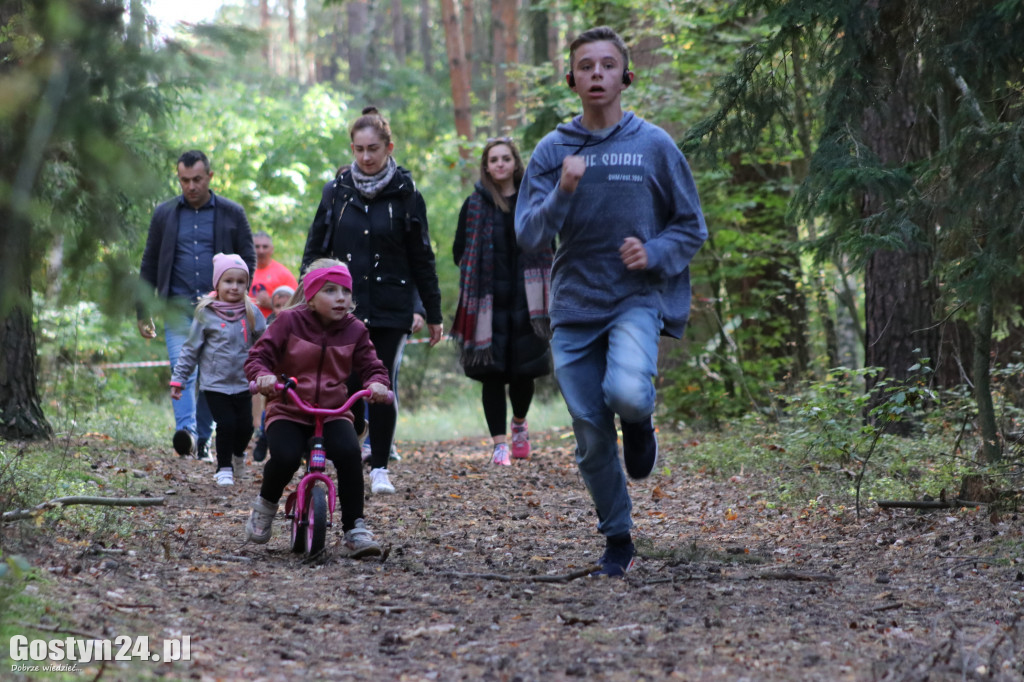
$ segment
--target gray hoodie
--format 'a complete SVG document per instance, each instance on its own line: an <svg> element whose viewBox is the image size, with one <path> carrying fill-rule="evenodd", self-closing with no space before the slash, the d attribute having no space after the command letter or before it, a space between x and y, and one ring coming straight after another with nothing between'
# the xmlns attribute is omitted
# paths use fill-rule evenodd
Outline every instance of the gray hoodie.
<svg viewBox="0 0 1024 682"><path fill-rule="evenodd" d="M670 136L660 128L628 111L614 128L594 134L581 125L579 116L544 137L533 152L520 189L515 219L517 240L524 250L537 250L559 238L553 266L550 313L552 325L605 322L630 307L649 306L661 310L666 336L681 337L689 316L691 293L688 265L708 236L693 178L686 160ZM585 157L588 166L575 192L565 193L559 187L563 158L573 154ZM628 271L617 252L624 239L632 235L644 243L648 256L646 270Z"/></svg>
<svg viewBox="0 0 1024 682"><path fill-rule="evenodd" d="M254 317L254 329L248 329L247 317L243 315L241 319L231 322L223 319L208 307L198 313L192 323L188 337L181 349L171 380L182 385L198 363L199 369L199 386L200 390L232 395L249 391L249 383L244 371L244 364L248 356L248 351L266 328L266 322L257 307Z"/></svg>

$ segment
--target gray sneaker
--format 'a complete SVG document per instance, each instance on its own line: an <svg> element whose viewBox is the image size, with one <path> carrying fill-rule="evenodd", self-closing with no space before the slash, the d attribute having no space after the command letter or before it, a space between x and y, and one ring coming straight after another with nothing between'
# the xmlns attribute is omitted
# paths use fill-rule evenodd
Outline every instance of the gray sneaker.
<svg viewBox="0 0 1024 682"><path fill-rule="evenodd" d="M246 524L246 539L257 544L266 544L272 536L272 524L277 512L278 504L271 503L259 496L254 501L250 517Z"/></svg>
<svg viewBox="0 0 1024 682"><path fill-rule="evenodd" d="M375 540L372 532L367 528L363 519L357 519L353 528L345 532L343 545L348 551L349 558L359 558L371 556L378 556L382 554L381 547Z"/></svg>
<svg viewBox="0 0 1024 682"><path fill-rule="evenodd" d="M245 469L245 455L240 456L236 455L232 457L232 472L235 480L241 480Z"/></svg>

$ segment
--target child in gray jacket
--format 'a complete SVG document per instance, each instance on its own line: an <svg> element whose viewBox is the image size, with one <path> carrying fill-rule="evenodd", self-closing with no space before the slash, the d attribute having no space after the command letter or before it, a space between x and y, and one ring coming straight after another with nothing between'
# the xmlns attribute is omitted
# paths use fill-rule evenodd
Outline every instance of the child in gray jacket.
<svg viewBox="0 0 1024 682"><path fill-rule="evenodd" d="M249 269L239 255L218 253L213 258L213 274L214 290L198 303L188 338L183 346L170 383L171 397L176 400L181 399L183 382L199 364L199 387L204 393L217 426L215 440L217 456L216 483L222 486L234 485L234 469L243 466L245 451L254 431L251 409L251 397L243 366L249 349L266 328L265 319L248 297Z"/></svg>

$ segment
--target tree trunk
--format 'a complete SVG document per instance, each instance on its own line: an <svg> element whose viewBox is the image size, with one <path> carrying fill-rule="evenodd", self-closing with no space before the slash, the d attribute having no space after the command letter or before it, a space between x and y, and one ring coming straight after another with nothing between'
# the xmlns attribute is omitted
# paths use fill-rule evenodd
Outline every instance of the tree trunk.
<svg viewBox="0 0 1024 682"><path fill-rule="evenodd" d="M509 36L504 20L503 6L508 0L491 0L491 8L492 60L494 72L491 82L493 93L492 99L493 105L492 117L493 123L493 134L499 134L505 129L506 121L505 113L508 96L508 87L505 63L505 43Z"/></svg>
<svg viewBox="0 0 1024 682"><path fill-rule="evenodd" d="M550 22L546 4L540 0L525 0L527 6L531 53L530 64L537 66L549 64L552 59L549 49L549 39L548 34Z"/></svg>
<svg viewBox="0 0 1024 682"><path fill-rule="evenodd" d="M499 130L510 129L515 127L517 120L518 90L514 82L509 81L507 74L508 68L513 67L519 63L519 44L518 37L519 31L517 5L517 0L500 0L500 9L501 23L505 29L503 54L499 52L496 43L495 50L495 55L501 61L495 65L501 68L505 91L503 105L497 109L501 116Z"/></svg>
<svg viewBox="0 0 1024 682"><path fill-rule="evenodd" d="M8 116L6 129L0 135L0 184L4 189L0 194L0 439L44 439L52 436L52 430L42 410L37 381L37 357L33 313L31 277L34 262L31 246L31 226L28 218L34 190L57 124L64 113L62 106L71 76L68 60L73 59L68 52L57 50L49 53L49 78L35 106L14 108L14 115ZM10 72L8 46L0 40L0 69L5 75ZM0 5L0 25L7 25L12 5ZM18 114L19 110L33 114Z"/></svg>
<svg viewBox="0 0 1024 682"><path fill-rule="evenodd" d="M348 49L349 81L351 85L358 85L365 81L366 75L366 52L368 45L367 34L368 28L368 7L367 0L350 0L346 3L348 24L347 31L348 41Z"/></svg>
<svg viewBox="0 0 1024 682"><path fill-rule="evenodd" d="M5 209L0 215L0 245L7 288L0 304L0 346L3 350L0 362L0 439L8 440L27 439L45 439L52 436L52 430L43 412L37 386L37 356L34 329L32 325L31 254L29 241L30 229L27 224L14 218Z"/></svg>
<svg viewBox="0 0 1024 682"><path fill-rule="evenodd" d="M420 44L419 47L423 64L424 72L429 76L433 76L434 72L434 59L432 47L433 45L431 27L431 5L430 0L421 0L420 5L419 40Z"/></svg>
<svg viewBox="0 0 1024 682"><path fill-rule="evenodd" d="M270 19L269 0L259 0L260 30L264 38L263 55L264 61L271 72L274 72L274 67L275 57L273 49L273 43L270 26Z"/></svg>
<svg viewBox="0 0 1024 682"><path fill-rule="evenodd" d="M394 56L397 64L402 65L406 63L407 50L405 26L405 22L402 10L402 4L401 0L391 0L391 14Z"/></svg>
<svg viewBox="0 0 1024 682"><path fill-rule="evenodd" d="M901 250L878 250L869 256L865 272L866 365L884 368L886 377L897 381L909 378L909 369L923 358L936 359L939 347L940 329L935 319L939 290L932 273L933 254L930 236L916 243L906 242ZM861 138L884 167L897 168L929 157L935 141L929 114L916 108L914 102L921 78L920 66L913 56L916 23L911 2L880 3L880 9L864 8L865 16L872 16L877 11L877 20L868 37L869 49L863 60L862 71L868 90L876 95L861 117ZM894 208L882 194L866 192L862 200L862 216L868 217ZM927 236L929 221L926 215L916 215L910 217ZM910 425L904 422L894 430L906 433Z"/></svg>
<svg viewBox="0 0 1024 682"><path fill-rule="evenodd" d="M993 318L992 300L988 300L979 305L974 332L973 370L974 378L974 391L978 412L979 429L982 437L981 450L983 460L988 463L996 463L1002 459L1002 450L995 415L991 392L990 371Z"/></svg>
<svg viewBox="0 0 1024 682"><path fill-rule="evenodd" d="M288 44L287 53L288 75L293 80L298 79L300 71L299 68L299 46L297 40L297 35L295 17L295 0L286 0L287 24L287 36Z"/></svg>
<svg viewBox="0 0 1024 682"><path fill-rule="evenodd" d="M475 37L474 33L475 27L473 5L473 0L461 0L459 13L463 43L463 53L466 58L466 63L467 73L472 77L471 71L473 64Z"/></svg>
<svg viewBox="0 0 1024 682"><path fill-rule="evenodd" d="M445 33L454 110L454 121L457 134L464 142L472 138L472 118L470 104L470 86L469 69L464 42L464 33L460 27L458 15L454 0L441 0L442 16ZM470 149L464 144L459 147L462 158L469 160Z"/></svg>

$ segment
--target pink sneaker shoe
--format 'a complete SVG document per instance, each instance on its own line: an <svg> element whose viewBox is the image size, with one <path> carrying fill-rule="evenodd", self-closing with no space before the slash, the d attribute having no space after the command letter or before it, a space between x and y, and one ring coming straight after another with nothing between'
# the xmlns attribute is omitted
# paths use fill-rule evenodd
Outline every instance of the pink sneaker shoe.
<svg viewBox="0 0 1024 682"><path fill-rule="evenodd" d="M511 422L511 456L516 459L529 459L531 454L531 449L529 439L528 425L525 420L521 423Z"/></svg>
<svg viewBox="0 0 1024 682"><path fill-rule="evenodd" d="M501 443L494 446L493 457L492 461L494 465L510 466L511 464L508 447L506 443Z"/></svg>

